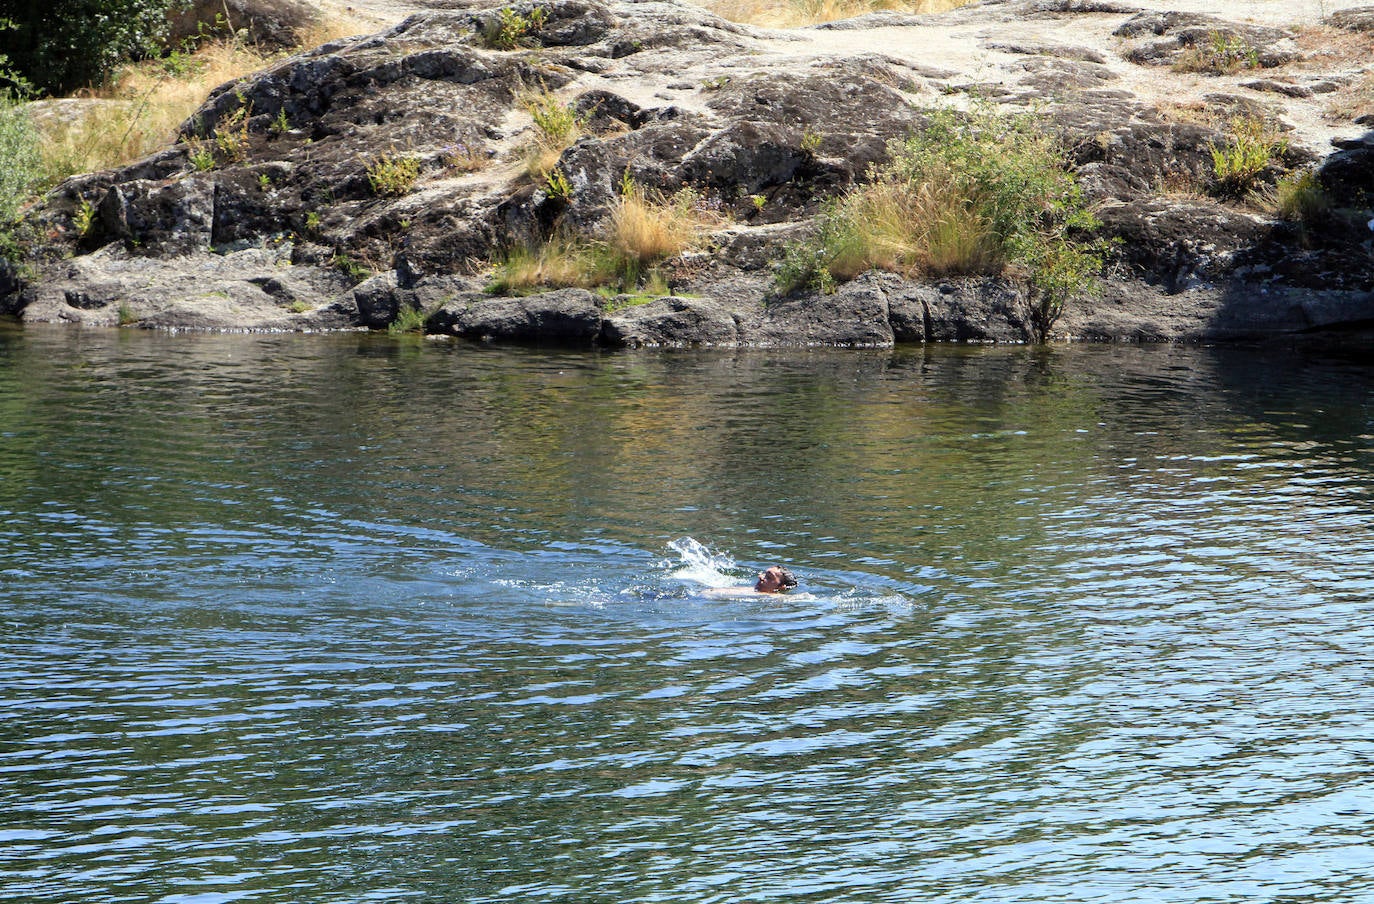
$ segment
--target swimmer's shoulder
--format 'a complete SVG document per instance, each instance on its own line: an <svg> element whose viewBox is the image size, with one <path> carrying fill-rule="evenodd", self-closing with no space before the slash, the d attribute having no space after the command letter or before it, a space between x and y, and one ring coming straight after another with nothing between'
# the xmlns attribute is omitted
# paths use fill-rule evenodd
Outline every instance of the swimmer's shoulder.
<svg viewBox="0 0 1374 904"><path fill-rule="evenodd" d="M734 587L707 588L701 591L700 595L708 598L725 599L751 598L765 595L747 586Z"/></svg>
<svg viewBox="0 0 1374 904"><path fill-rule="evenodd" d="M708 588L699 592L701 596L714 599L751 599L790 600L804 601L818 599L810 593L800 592L772 593L761 592L747 586L734 587Z"/></svg>

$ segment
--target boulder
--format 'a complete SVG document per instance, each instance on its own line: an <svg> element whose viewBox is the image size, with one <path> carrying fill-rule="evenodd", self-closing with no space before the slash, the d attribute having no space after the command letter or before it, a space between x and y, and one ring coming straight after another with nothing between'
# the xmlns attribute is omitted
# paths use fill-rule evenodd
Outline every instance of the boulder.
<svg viewBox="0 0 1374 904"><path fill-rule="evenodd" d="M740 332L736 317L729 306L708 298L665 297L644 304L627 307L607 316L603 324L601 342L614 347L643 347L734 346L740 343Z"/></svg>
<svg viewBox="0 0 1374 904"><path fill-rule="evenodd" d="M464 299L453 304L460 309L442 312L434 317L433 323L446 325L446 331L462 337L486 341L551 344L591 345L601 336L603 312L597 296L583 289L562 289L521 298L490 298L478 301Z"/></svg>
<svg viewBox="0 0 1374 904"><path fill-rule="evenodd" d="M168 44L178 48L186 41L197 41L206 36L235 36L257 46L261 51L272 52L298 47L308 35L310 29L320 21L320 14L317 7L302 0L192 0L184 6L175 5L170 17Z"/></svg>
<svg viewBox="0 0 1374 904"><path fill-rule="evenodd" d="M1324 23L1332 27L1358 32L1374 32L1374 6L1360 6L1337 11L1332 13L1326 19Z"/></svg>

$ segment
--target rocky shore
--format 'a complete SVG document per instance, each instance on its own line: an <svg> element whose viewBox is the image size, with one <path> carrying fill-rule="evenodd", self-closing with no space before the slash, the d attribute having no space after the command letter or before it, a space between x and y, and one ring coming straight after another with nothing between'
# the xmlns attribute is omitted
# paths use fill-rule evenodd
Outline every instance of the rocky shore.
<svg viewBox="0 0 1374 904"><path fill-rule="evenodd" d="M1054 326L1054 338L1142 341L1244 340L1374 327L1374 6L1337 9L1323 22L1288 28L1196 13L1160 12L1108 0L988 0L941 15L878 14L785 32L738 25L674 0L544 0L510 5L433 0L393 28L300 53L213 94L170 149L125 169L70 178L27 213L25 263L0 269L0 312L35 322L205 330L383 329L409 318L426 332L484 340L591 345L876 345L928 341L1027 341L1034 337L1026 291L1014 276L925 279L872 270L830 293L779 293L774 271L783 246L807 234L823 204L855 184L933 109L983 103L1034 115L1058 137L1112 244L1101 295L1070 304ZM719 215L708 244L663 262L670 295L614 297L575 287L505 298L491 291L491 265L505 249L562 231L596 233L626 180L667 193L690 185ZM1282 134L1253 194L1234 198L1212 190L1213 154L1242 116ZM520 159L535 126L525 97L536 88L569 103L584 133L556 159L562 186L529 176ZM1261 200L1281 177L1312 167L1332 207L1307 219L1282 218ZM1184 71L1178 59L1206 47L1245 49L1235 71ZM390 185L379 179L379 165L402 163L414 169ZM510 21L526 23L509 42L499 32Z"/></svg>

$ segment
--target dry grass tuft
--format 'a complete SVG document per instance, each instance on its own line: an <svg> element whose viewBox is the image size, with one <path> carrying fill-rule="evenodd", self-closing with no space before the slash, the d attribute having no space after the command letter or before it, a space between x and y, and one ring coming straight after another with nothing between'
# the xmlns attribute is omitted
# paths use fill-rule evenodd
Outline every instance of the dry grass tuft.
<svg viewBox="0 0 1374 904"><path fill-rule="evenodd" d="M487 290L496 294L520 294L542 288L555 288L587 285L591 277L588 257L583 247L563 236L555 236L548 241L537 245L522 245L512 248L497 262L494 277Z"/></svg>
<svg viewBox="0 0 1374 904"><path fill-rule="evenodd" d="M1360 79L1350 86L1332 94L1326 109L1326 116L1338 121L1350 121L1362 116L1374 114L1374 72L1367 72Z"/></svg>
<svg viewBox="0 0 1374 904"><path fill-rule="evenodd" d="M126 165L172 143L181 124L201 105L213 87L263 68L269 60L252 49L231 43L207 44L193 54L176 57L180 69L171 71L163 61L152 61L127 68L110 86L81 95L94 101L83 115L48 119L40 125L43 133L43 176L50 185L76 173L97 171Z"/></svg>
<svg viewBox="0 0 1374 904"><path fill-rule="evenodd" d="M238 40L206 42L193 52L173 54L163 60L151 60L126 67L108 86L79 93L78 98L93 101L83 115L45 117L41 122L44 183L51 185L75 173L99 171L126 165L173 143L180 125L198 109L214 87L259 71L276 58ZM322 19L302 36L304 48L371 30L360 19L335 16Z"/></svg>
<svg viewBox="0 0 1374 904"><path fill-rule="evenodd" d="M660 192L646 190L629 182L610 213L607 243L612 253L622 261L637 266L649 264L680 254L699 245L708 229L721 224L721 218L702 204L700 194L689 188L681 190L671 196L665 196Z"/></svg>

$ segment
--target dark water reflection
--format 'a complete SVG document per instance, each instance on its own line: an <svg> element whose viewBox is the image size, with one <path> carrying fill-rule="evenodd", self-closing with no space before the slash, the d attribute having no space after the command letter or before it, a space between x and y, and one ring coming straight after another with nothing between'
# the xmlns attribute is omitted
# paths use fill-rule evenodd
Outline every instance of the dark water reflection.
<svg viewBox="0 0 1374 904"><path fill-rule="evenodd" d="M11 901L229 902L1362 901L1374 897L1372 667L1374 584L1374 368L1360 359L1277 350L1144 348L936 349L889 352L582 354L397 342L372 336L179 336L121 331L0 331L0 888ZM736 558L738 578L775 559L793 563L813 598L710 600L696 594L669 542L688 535Z"/></svg>

